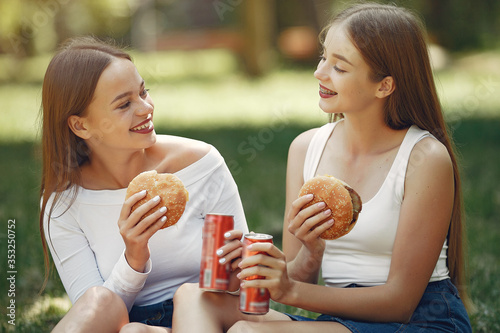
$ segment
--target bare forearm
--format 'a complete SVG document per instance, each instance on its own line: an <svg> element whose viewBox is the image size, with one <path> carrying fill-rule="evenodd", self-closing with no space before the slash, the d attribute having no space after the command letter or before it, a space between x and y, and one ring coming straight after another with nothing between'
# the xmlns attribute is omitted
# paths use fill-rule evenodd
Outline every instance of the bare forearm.
<svg viewBox="0 0 500 333"><path fill-rule="evenodd" d="M281 303L304 309L309 311L347 318L367 321L390 322L406 322L410 317L413 310L411 303L408 299L403 299L394 291L386 285L371 287L349 288L335 288L295 281L290 291L283 299L279 300Z"/></svg>
<svg viewBox="0 0 500 333"><path fill-rule="evenodd" d="M323 249L317 249L317 251L312 252L303 246L295 258L287 264L287 268L289 276L293 279L299 281L315 284L317 283L321 266L323 254Z"/></svg>

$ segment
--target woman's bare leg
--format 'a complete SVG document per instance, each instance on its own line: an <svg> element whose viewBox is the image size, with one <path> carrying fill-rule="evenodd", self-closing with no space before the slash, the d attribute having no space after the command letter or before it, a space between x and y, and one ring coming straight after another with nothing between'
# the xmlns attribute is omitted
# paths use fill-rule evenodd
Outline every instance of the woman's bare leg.
<svg viewBox="0 0 500 333"><path fill-rule="evenodd" d="M56 333L63 332L111 332L116 333L129 321L127 308L120 297L105 287L92 287L85 292L56 326L52 332Z"/></svg>
<svg viewBox="0 0 500 333"><path fill-rule="evenodd" d="M259 322L239 321L226 332L231 333L273 333L277 332L296 333L350 333L351 331L340 323L334 322L304 321L306 322L294 321L273 321Z"/></svg>
<svg viewBox="0 0 500 333"><path fill-rule="evenodd" d="M138 333L171 332L171 329L167 328L151 326L139 323L129 323L129 318L127 308L119 296L104 287L93 287L88 290L74 305L57 325L52 332L54 333L67 332L87 332L94 333L98 332L127 333Z"/></svg>
<svg viewBox="0 0 500 333"><path fill-rule="evenodd" d="M199 289L198 284L185 284L179 288L174 297L173 332L184 333L200 332L209 333L222 332L227 330L237 322L241 320L252 321L260 321L275 320L290 321L289 317L281 313L271 310L268 314L256 316L246 315L239 311L239 297L223 293L205 292Z"/></svg>

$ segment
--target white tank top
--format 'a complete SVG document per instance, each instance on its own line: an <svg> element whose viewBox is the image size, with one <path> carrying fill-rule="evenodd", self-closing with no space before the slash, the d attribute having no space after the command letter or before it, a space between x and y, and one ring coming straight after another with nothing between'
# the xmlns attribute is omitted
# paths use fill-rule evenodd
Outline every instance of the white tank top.
<svg viewBox="0 0 500 333"><path fill-rule="evenodd" d="M428 132L415 126L410 127L400 147L396 157L387 176L379 190L371 200L364 202L356 225L348 235L335 240L327 241L322 266L322 274L325 284L329 286L343 287L352 283L368 286L384 284L387 280L389 272L393 246L396 234L404 191L405 176L410 153L417 142L426 137L434 137ZM312 138L307 151L304 164L304 181L314 177L325 146L337 123L328 123L320 128ZM443 280L449 277L449 273L446 262L447 248L447 241L445 241L435 268L429 282Z"/></svg>

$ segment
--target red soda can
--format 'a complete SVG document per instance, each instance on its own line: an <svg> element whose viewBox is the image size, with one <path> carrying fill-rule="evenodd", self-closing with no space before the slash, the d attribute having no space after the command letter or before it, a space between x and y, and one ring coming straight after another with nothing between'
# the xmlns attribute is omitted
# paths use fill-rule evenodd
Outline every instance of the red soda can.
<svg viewBox="0 0 500 333"><path fill-rule="evenodd" d="M199 285L201 289L209 291L224 291L228 289L230 274L230 263L220 264L216 251L225 244L224 234L229 231L234 229L234 223L233 216L229 215L213 214L206 214L203 230L203 238Z"/></svg>
<svg viewBox="0 0 500 333"><path fill-rule="evenodd" d="M239 307L240 311L246 314L266 314L269 310L269 304L270 296L269 291L265 288L241 288L240 293L240 303ZM266 254L265 252L255 251L250 251L246 248L251 244L259 242L264 242L273 243L273 236L265 234L252 233L250 234L245 234L243 241L243 251L242 258L244 259L250 256L261 253ZM245 278L245 280L263 279L263 276L256 275Z"/></svg>

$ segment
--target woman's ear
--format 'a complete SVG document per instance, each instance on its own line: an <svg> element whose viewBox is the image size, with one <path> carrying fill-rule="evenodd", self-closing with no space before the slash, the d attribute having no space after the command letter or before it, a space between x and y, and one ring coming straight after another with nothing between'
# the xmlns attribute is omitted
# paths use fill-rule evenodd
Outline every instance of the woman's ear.
<svg viewBox="0 0 500 333"><path fill-rule="evenodd" d="M395 83L393 78L391 77L393 76L386 76L386 77L381 80L383 81L380 81L378 89L376 95L379 98L384 98L388 96L393 93L396 87L395 88Z"/></svg>
<svg viewBox="0 0 500 333"><path fill-rule="evenodd" d="M89 130L87 128L85 118L79 116L73 115L71 115L68 119L67 123L72 132L79 137L86 140L91 138L91 134Z"/></svg>

